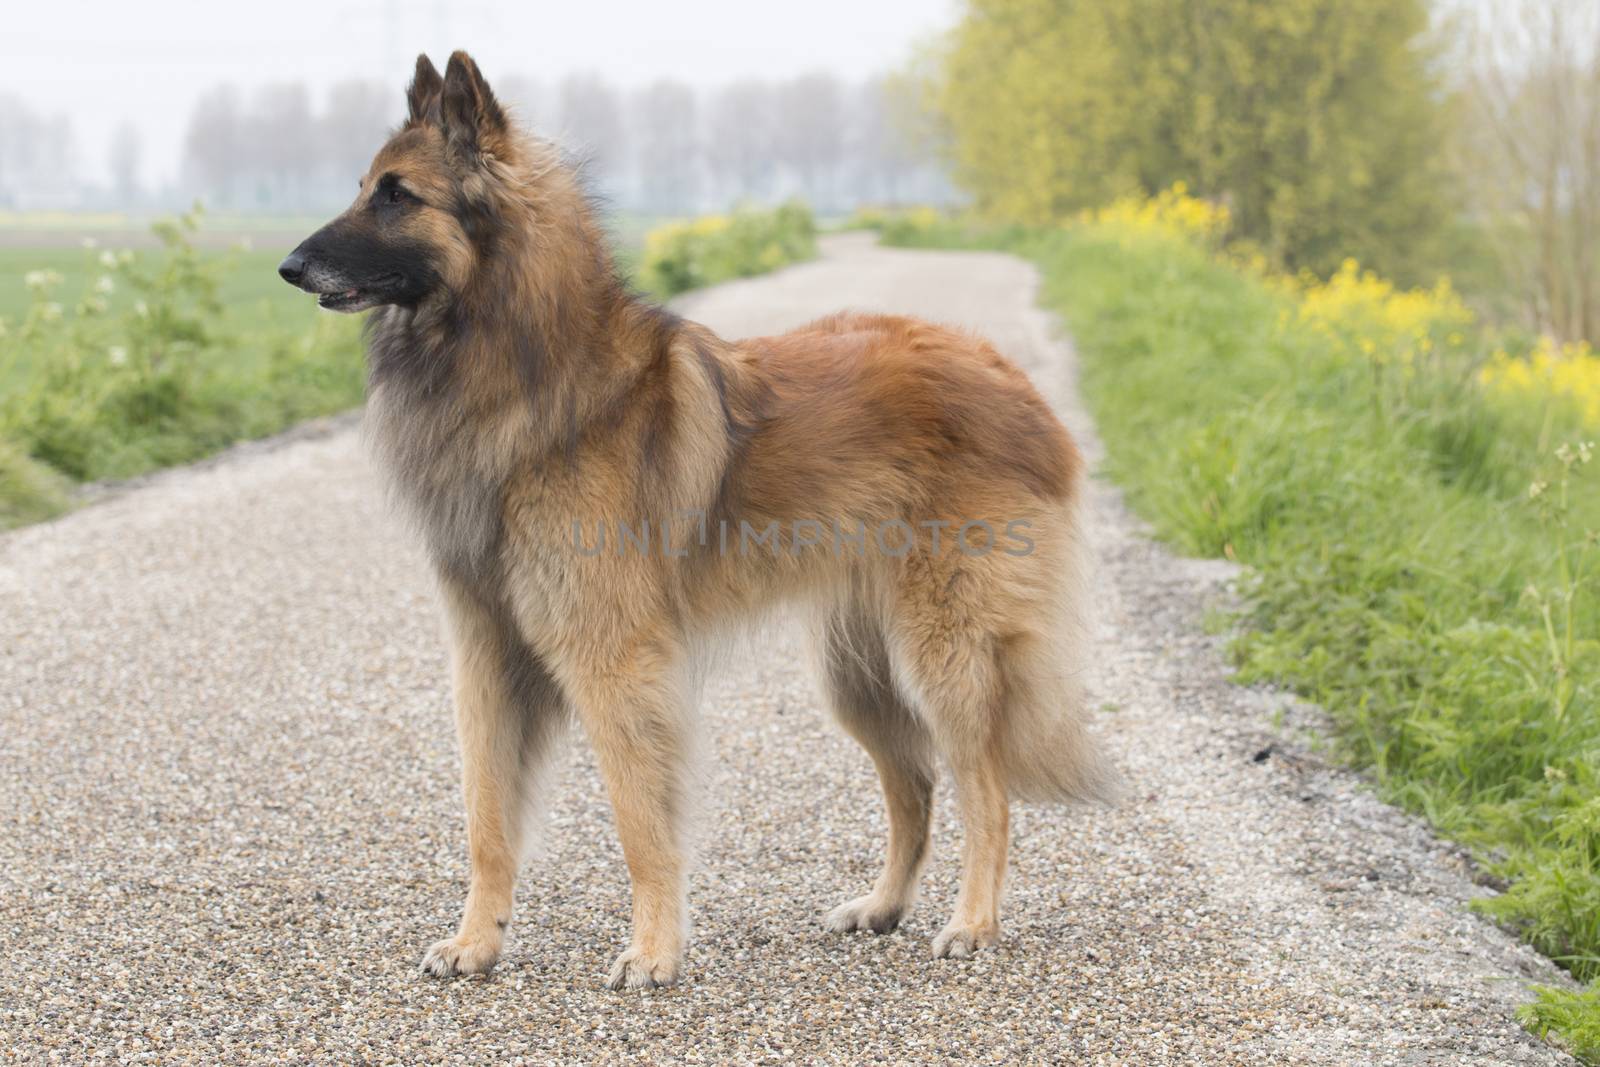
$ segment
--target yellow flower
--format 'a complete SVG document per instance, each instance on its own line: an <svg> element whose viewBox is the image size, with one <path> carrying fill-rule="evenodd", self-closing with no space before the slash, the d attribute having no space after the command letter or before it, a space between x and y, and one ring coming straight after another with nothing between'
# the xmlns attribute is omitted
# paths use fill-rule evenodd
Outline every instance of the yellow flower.
<svg viewBox="0 0 1600 1067"><path fill-rule="evenodd" d="M1220 238L1228 228L1230 217L1226 206L1190 196L1185 183L1179 182L1153 198L1141 196L1121 198L1102 208L1084 212L1080 220L1104 227L1124 238L1159 237L1208 241Z"/></svg>
<svg viewBox="0 0 1600 1067"><path fill-rule="evenodd" d="M1573 403L1587 424L1600 426L1600 357L1587 342L1561 344L1547 336L1541 338L1531 351L1519 358L1498 350L1480 372L1479 381L1490 392L1504 396L1524 399L1563 398Z"/></svg>
<svg viewBox="0 0 1600 1067"><path fill-rule="evenodd" d="M1363 272L1356 260L1346 259L1326 283L1304 275L1295 287L1298 298L1297 318L1299 323L1330 339L1352 356L1357 354L1379 361L1410 366L1434 352L1437 337L1445 336L1451 345L1460 345L1466 332L1475 325L1475 318L1446 279L1430 289L1400 290L1371 271Z"/></svg>
<svg viewBox="0 0 1600 1067"><path fill-rule="evenodd" d="M1482 335L1476 318L1446 278L1429 288L1403 290L1347 257L1325 282L1305 271L1296 276L1268 272L1262 253L1239 250L1226 253L1229 262L1260 277L1266 286L1286 300L1277 322L1278 330L1301 330L1322 339L1353 360L1396 365L1402 378L1414 377L1420 367L1440 358L1438 352L1464 349ZM1492 394L1516 398L1563 398L1571 401L1588 424L1600 426L1600 355L1586 342L1560 344L1546 336L1528 352L1514 355L1498 348L1476 374L1479 385ZM1164 241L1215 247L1226 234L1230 223L1227 207L1191 196L1185 183L1179 182L1157 196L1127 196L1100 208L1081 212L1076 221L1108 234L1121 243Z"/></svg>

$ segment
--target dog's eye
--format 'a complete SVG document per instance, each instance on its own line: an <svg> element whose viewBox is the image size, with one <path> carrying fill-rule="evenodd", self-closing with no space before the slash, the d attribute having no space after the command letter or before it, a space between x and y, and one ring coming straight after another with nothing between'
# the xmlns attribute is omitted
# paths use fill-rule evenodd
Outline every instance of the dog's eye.
<svg viewBox="0 0 1600 1067"><path fill-rule="evenodd" d="M407 198L407 194L401 187L396 186L389 189L387 196L387 203L396 204L404 202Z"/></svg>

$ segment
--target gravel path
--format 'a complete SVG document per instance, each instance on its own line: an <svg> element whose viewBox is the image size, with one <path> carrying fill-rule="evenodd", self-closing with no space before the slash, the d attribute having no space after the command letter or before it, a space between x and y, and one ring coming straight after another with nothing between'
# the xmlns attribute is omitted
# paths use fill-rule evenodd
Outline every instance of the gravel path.
<svg viewBox="0 0 1600 1067"><path fill-rule="evenodd" d="M416 974L422 948L452 930L465 887L465 842L442 644L423 561L381 503L352 429L158 477L59 521L0 537L0 1058L42 1060L434 1062L936 1062L1422 1064L1571 1062L1521 1031L1512 1016L1529 980L1559 981L1552 967L1466 910L1477 889L1462 858L1300 743L1320 721L1276 694L1233 686L1201 616L1224 596L1230 572L1215 563L1179 560L1146 540L1109 486L1095 485L1093 527L1101 555L1100 727L1135 791L1116 811L1017 810L1003 946L970 962L929 960L928 943L953 903L959 829L944 793L922 903L894 936L829 936L817 922L825 908L865 890L877 867L886 827L868 758L826 720L786 628L752 643L706 691L707 777L700 866L691 892L697 930L683 986L645 994L609 994L601 982L626 937L627 883L600 786L585 746L574 745L558 784L545 851L526 871L507 955L492 978L437 982ZM1099 448L1070 391L1071 355L1032 308L1035 275L1020 261L994 255L894 252L847 236L828 240L822 261L692 296L684 310L729 334L776 331L842 305L913 312L982 329L1033 372L1093 455Z"/></svg>

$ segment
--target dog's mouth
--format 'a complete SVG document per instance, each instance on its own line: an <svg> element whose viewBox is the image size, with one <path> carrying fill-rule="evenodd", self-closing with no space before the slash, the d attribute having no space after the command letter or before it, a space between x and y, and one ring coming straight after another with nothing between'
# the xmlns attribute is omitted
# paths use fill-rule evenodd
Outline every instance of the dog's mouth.
<svg viewBox="0 0 1600 1067"><path fill-rule="evenodd" d="M377 279L367 285L317 292L318 306L332 311L351 312L363 310L387 302L388 294L398 291L401 287L404 278L399 274L390 274Z"/></svg>
<svg viewBox="0 0 1600 1067"><path fill-rule="evenodd" d="M337 293L317 293L317 307L325 307L332 312L347 312L360 309L371 297L371 290L342 290Z"/></svg>
<svg viewBox="0 0 1600 1067"><path fill-rule="evenodd" d="M342 291L318 294L318 303L320 307L331 310L346 310L362 302L365 295L364 291L358 288L353 288Z"/></svg>

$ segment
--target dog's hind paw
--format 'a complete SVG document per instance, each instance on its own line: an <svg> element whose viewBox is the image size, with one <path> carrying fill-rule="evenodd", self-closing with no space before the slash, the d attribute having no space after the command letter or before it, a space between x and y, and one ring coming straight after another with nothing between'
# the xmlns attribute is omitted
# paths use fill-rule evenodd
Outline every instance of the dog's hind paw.
<svg viewBox="0 0 1600 1067"><path fill-rule="evenodd" d="M992 946L998 942L1000 933L998 925L994 923L970 925L961 925L954 922L944 928L934 940L932 946L933 958L967 959L976 954L980 949Z"/></svg>
<svg viewBox="0 0 1600 1067"><path fill-rule="evenodd" d="M869 930L877 934L887 934L897 928L906 910L905 905L897 901L884 901L872 894L845 903L828 912L823 922L832 932L843 933L860 930Z"/></svg>
<svg viewBox="0 0 1600 1067"><path fill-rule="evenodd" d="M668 958L653 956L638 948L629 948L616 960L608 979L608 987L613 990L654 988L674 984L679 978L679 961L675 958Z"/></svg>
<svg viewBox="0 0 1600 1067"><path fill-rule="evenodd" d="M488 973L499 959L500 945L479 939L457 937L435 943L426 953L421 964L421 972L436 977L445 978L459 975Z"/></svg>

